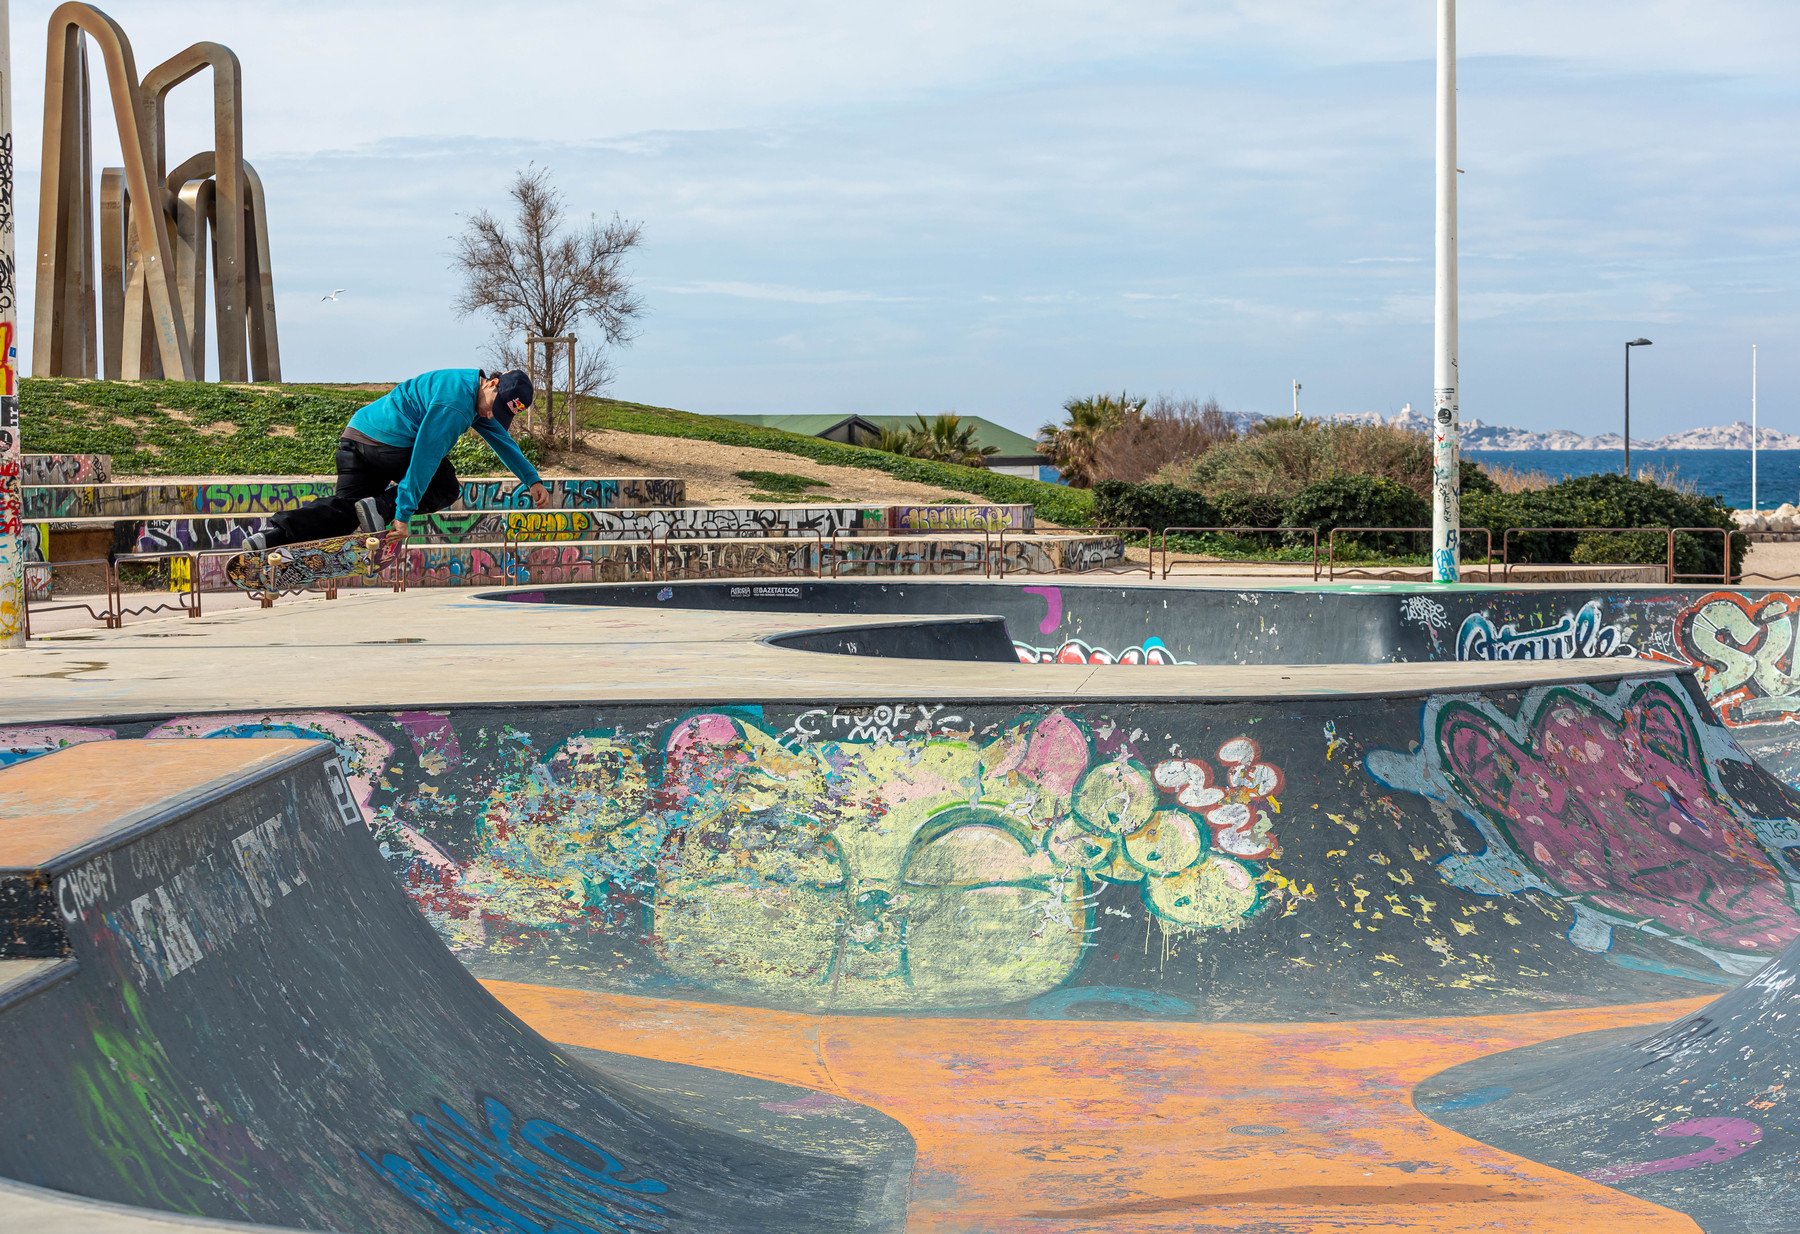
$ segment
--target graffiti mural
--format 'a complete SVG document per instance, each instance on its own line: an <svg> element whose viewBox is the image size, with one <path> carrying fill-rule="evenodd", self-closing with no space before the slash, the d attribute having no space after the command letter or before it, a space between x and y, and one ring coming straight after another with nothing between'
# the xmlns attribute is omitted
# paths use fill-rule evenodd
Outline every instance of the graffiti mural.
<svg viewBox="0 0 1800 1234"><path fill-rule="evenodd" d="M925 532L982 530L993 532L1004 530L1030 530L1034 525L1034 507L1027 505L992 506L988 505L900 505L887 508L887 526L895 532Z"/></svg>
<svg viewBox="0 0 1800 1234"><path fill-rule="evenodd" d="M26 619L26 564L29 559L22 546L24 508L22 504L21 435L12 354L12 322L0 320L0 371L0 459L0 646L23 641ZM10 289L10 270L1 281Z"/></svg>
<svg viewBox="0 0 1800 1234"><path fill-rule="evenodd" d="M1606 951L1618 930L1643 930L1679 941L1740 972L1761 964L1754 953L1778 948L1800 934L1790 881L1794 876L1778 841L1793 841L1791 822L1753 819L1718 780L1718 764L1745 757L1703 734L1712 729L1683 692L1662 681L1628 682L1611 696L1586 686L1534 690L1516 716L1503 715L1472 697L1438 699L1426 706L1421 753L1412 757L1379 751L1368 756L1368 769L1382 782L1451 804L1473 823L1486 843L1482 852L1448 857L1438 865L1444 880L1478 893L1505 894L1535 890L1566 899L1579 907L1569 938L1578 946Z"/></svg>
<svg viewBox="0 0 1800 1234"><path fill-rule="evenodd" d="M200 484L145 483L131 484L84 484L30 487L24 494L24 517L34 519L162 517L189 512L201 514L265 514L291 509L332 493L336 486L329 480L235 481ZM686 496L683 480L639 478L624 479L546 479L553 509L594 509L680 505ZM514 510L535 508L528 490L513 480L463 480L461 502L469 509Z"/></svg>
<svg viewBox="0 0 1800 1234"><path fill-rule="evenodd" d="M1796 633L1800 628L1800 597L1780 592L1751 595L1735 592L1716 592L1705 596L1678 616L1675 641L1686 659L1696 666L1703 688L1722 721L1732 726L1773 722L1792 723L1800 719L1800 677L1796 677L1795 654Z"/></svg>
<svg viewBox="0 0 1800 1234"><path fill-rule="evenodd" d="M111 481L111 461L109 456L92 454L25 454L23 458L22 475L23 483L29 485L61 485L106 483Z"/></svg>
<svg viewBox="0 0 1800 1234"><path fill-rule="evenodd" d="M5 766L73 745L91 741L110 739L117 735L113 728L61 725L24 725L0 728L0 766Z"/></svg>
<svg viewBox="0 0 1800 1234"><path fill-rule="evenodd" d="M496 798L486 818L483 850L446 885L435 907L452 931L506 929L560 932L647 914L660 958L674 973L721 991L794 1006L828 999L834 1007L963 1006L1027 1000L1061 985L1081 960L1101 885L1131 885L1155 918L1172 931L1232 929L1253 915L1261 900L1255 863L1278 855L1270 813L1282 777L1246 738L1222 746L1216 760L1178 759L1149 767L1130 759L1100 756L1078 722L1057 712L1016 723L988 742L945 731L942 717L905 736L886 729L867 740L817 739L803 715L782 735L747 717L706 713L678 723L658 748L615 735L591 733L570 737L538 773Z"/></svg>
<svg viewBox="0 0 1800 1234"><path fill-rule="evenodd" d="M1015 1016L1256 1016L1325 1000L1340 1013L1373 1016L1544 1006L1547 974L1596 1003L1688 994L1739 975L1800 928L1792 903L1800 829L1796 798L1749 760L1677 674L1601 689L1556 688L1355 703L1329 696L1270 705L1071 702L1059 707L921 699L688 709L621 703L192 716L159 722L20 726L0 731L0 762L106 737L309 737L332 742L347 773L348 818L366 814L380 853L426 919L479 976L815 1011L1006 1009Z"/></svg>
<svg viewBox="0 0 1800 1234"><path fill-rule="evenodd" d="M1015 641L1014 647L1022 663L1048 663L1102 665L1143 665L1162 666L1194 663L1176 658L1161 638L1150 637L1140 644L1115 652L1103 647L1094 647L1079 639L1069 639L1057 646L1041 646Z"/></svg>
<svg viewBox="0 0 1800 1234"><path fill-rule="evenodd" d="M1622 626L1605 621L1599 600L1592 600L1546 625L1521 629L1518 624L1509 622L1496 628L1487 613L1474 613L1465 618L1458 633L1457 660L1547 660L1636 655Z"/></svg>

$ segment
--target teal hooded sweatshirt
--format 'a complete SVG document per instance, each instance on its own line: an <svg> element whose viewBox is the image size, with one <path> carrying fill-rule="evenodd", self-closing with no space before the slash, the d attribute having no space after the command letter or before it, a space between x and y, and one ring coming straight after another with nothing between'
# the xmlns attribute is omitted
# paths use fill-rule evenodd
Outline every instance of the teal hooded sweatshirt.
<svg viewBox="0 0 1800 1234"><path fill-rule="evenodd" d="M482 371L476 369L445 369L428 372L400 383L387 394L355 412L348 427L384 444L413 450L409 466L398 487L396 520L404 522L416 512L420 496L460 435L472 428L483 438L506 467L526 485L541 483L541 477L501 424L476 414L476 394Z"/></svg>

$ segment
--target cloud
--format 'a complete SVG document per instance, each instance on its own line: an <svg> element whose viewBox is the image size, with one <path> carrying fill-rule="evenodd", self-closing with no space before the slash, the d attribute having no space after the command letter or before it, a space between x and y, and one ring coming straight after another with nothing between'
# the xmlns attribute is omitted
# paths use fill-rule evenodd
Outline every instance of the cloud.
<svg viewBox="0 0 1800 1234"><path fill-rule="evenodd" d="M549 0L504 16L526 67L497 90L484 69L497 10L465 1L290 5L261 0L142 0L120 13L145 68L199 37L233 46L245 66L247 146L269 189L286 369L299 378L391 376L480 354L489 326L451 314L450 238L470 211L499 206L511 170L532 161L551 168L573 209L644 220L646 242L630 263L650 308L638 344L619 355L620 393L670 405L788 410L952 406L1033 427L1075 391L1130 385L1279 410L1298 375L1313 407L1389 407L1429 397L1431 269L1431 6L1412 0L1144 0L1122 21L1116 4L1085 0L850 6L805 0L599 7ZM1791 217L1800 168L1786 153L1800 117L1800 6L1766 0L1520 1L1462 8L1464 409L1485 419L1551 425L1611 399L1613 334L1657 328L1659 377L1634 399L1634 418L1687 417L1737 380L1737 352L1762 339L1765 403L1800 378L1788 306L1800 284L1800 230ZM50 3L13 5L21 236L34 235L43 27ZM203 80L177 92L170 150L205 148L209 93ZM353 286L354 309L315 313L299 302L315 287ZM111 162L104 106L94 114L100 163Z"/></svg>
<svg viewBox="0 0 1800 1234"><path fill-rule="evenodd" d="M858 303L893 303L916 299L912 297L886 296L864 291L810 289L779 285L738 282L703 281L687 284L666 285L656 289L670 294L720 296L740 299L816 305Z"/></svg>

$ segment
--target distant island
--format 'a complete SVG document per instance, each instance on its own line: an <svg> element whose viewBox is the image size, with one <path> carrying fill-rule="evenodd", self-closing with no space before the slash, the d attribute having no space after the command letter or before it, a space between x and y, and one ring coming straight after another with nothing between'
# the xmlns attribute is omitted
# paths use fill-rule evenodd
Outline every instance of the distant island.
<svg viewBox="0 0 1800 1234"><path fill-rule="evenodd" d="M1541 432L1484 423L1477 419L1464 419L1461 425L1461 448L1470 451L1551 451L1620 450L1624 442L1617 432L1588 437L1565 428ZM1748 450L1751 446L1751 425L1740 421L1727 425L1696 428L1654 438L1633 438L1633 449L1658 450ZM1408 404L1398 413L1389 417L1377 412L1329 414L1318 418L1339 423L1381 424L1423 432L1431 431L1431 417ZM1800 450L1800 436L1760 426L1756 439L1761 449Z"/></svg>

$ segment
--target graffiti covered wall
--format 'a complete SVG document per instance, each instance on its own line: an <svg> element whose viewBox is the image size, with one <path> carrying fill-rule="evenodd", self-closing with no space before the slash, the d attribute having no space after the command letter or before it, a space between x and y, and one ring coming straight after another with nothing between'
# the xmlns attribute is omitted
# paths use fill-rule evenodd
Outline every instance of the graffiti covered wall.
<svg viewBox="0 0 1800 1234"><path fill-rule="evenodd" d="M314 736L337 745L396 877L476 972L620 990L808 1009L941 1011L1000 1006L1019 1014L1207 1017L1334 1011L1372 1016L1541 1006L1549 969L1598 1003L1686 993L1730 981L1796 933L1789 849L1800 844L1795 798L1741 755L1674 677L1599 689L1382 702L1009 709L898 701L854 707L728 707L673 714L642 706L210 717L103 730L99 735ZM97 737L92 725L0 731L1 758Z"/></svg>
<svg viewBox="0 0 1800 1234"><path fill-rule="evenodd" d="M105 483L111 481L111 464L109 456L92 454L24 454L21 477L25 485L60 485Z"/></svg>
<svg viewBox="0 0 1800 1234"><path fill-rule="evenodd" d="M332 494L336 486L330 480L304 481L227 481L203 484L146 483L36 486L25 489L23 517L35 519L158 517L190 512L202 514L263 514L283 511ZM553 509L597 509L679 505L686 497L682 480L654 478L600 479L547 479ZM461 502L470 509L511 510L535 508L528 490L515 480L463 480Z"/></svg>

